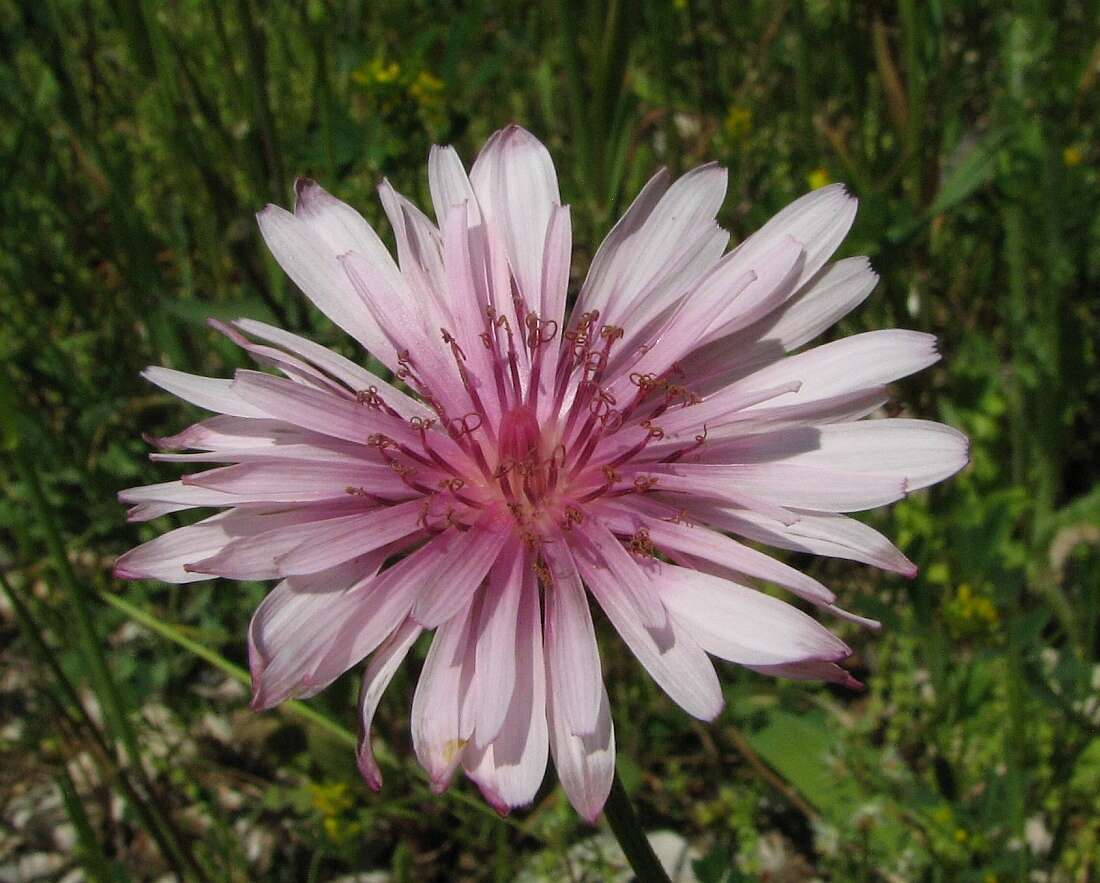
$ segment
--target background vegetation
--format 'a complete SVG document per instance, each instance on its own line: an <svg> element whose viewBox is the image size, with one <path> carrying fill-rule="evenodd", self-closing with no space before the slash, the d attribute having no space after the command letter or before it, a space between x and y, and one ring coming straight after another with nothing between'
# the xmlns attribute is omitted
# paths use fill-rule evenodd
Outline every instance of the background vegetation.
<svg viewBox="0 0 1100 883"><path fill-rule="evenodd" d="M658 165L679 172L713 158L731 168L731 192L720 219L739 239L810 186L843 179L862 200L848 252L870 254L883 279L871 300L836 333L902 325L939 334L945 361L898 388L898 409L951 422L973 438L973 465L956 480L872 517L922 568L912 583L855 565L791 557L836 588L847 606L885 621L881 635L850 633L866 693L775 682L726 667L727 711L711 726L690 723L622 652L605 654L625 778L648 828L674 828L697 847L699 880L1088 881L1100 875L1100 669L1097 664L1100 611L1100 222L1098 180L1098 7L1084 1L935 0L725 3L720 0L562 0L556 5L472 2L0 0L0 332L2 424L0 671L0 879L326 880L370 868L402 880L513 880L525 869L556 879L603 879L610 871L567 851L590 836L549 776L534 807L501 822L463 784L433 799L409 760L408 709L416 665L398 675L379 717L388 781L381 796L362 788L353 766L354 674L308 704L257 715L247 710L242 670L244 625L265 587L214 582L183 587L114 583L108 569L115 555L164 528L125 524L115 491L167 477L147 462L141 433L168 434L198 415L139 381L147 363L227 377L242 357L201 323L206 316L268 318L354 354L272 265L251 217L268 200L287 205L293 176L306 173L380 222L374 187L383 176L425 206L428 145L453 142L469 160L491 130L519 120L549 143L574 215L578 282L602 232Z"/></svg>

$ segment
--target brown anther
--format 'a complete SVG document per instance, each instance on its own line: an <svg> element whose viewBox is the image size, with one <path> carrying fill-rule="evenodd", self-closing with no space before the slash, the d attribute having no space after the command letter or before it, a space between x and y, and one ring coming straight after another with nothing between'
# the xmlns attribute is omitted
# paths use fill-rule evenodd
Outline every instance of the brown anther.
<svg viewBox="0 0 1100 883"><path fill-rule="evenodd" d="M583 511L572 505L567 505L564 510L565 514L565 519L571 523L576 524L583 523L585 517Z"/></svg>
<svg viewBox="0 0 1100 883"><path fill-rule="evenodd" d="M361 497L373 497L364 487L347 486L345 489L345 493L349 495Z"/></svg>
<svg viewBox="0 0 1100 883"><path fill-rule="evenodd" d="M531 550L537 550L544 542L543 538L535 531L529 528L524 528L520 534L521 540L526 547Z"/></svg>
<svg viewBox="0 0 1100 883"><path fill-rule="evenodd" d="M395 442L387 436L381 433L375 433L367 437L367 445L371 447L378 447L381 451L394 446Z"/></svg>
<svg viewBox="0 0 1100 883"><path fill-rule="evenodd" d="M552 573L541 557L536 557L532 564L532 567L539 582L543 588L548 588L552 585L553 581Z"/></svg>
<svg viewBox="0 0 1100 883"><path fill-rule="evenodd" d="M610 404L601 398L593 398L589 403L589 412L595 417L599 418L607 415L612 410Z"/></svg>
<svg viewBox="0 0 1100 883"><path fill-rule="evenodd" d="M664 431L661 427L653 425L650 420L643 420L640 425L647 430L648 438L652 440L661 440L664 436Z"/></svg>
<svg viewBox="0 0 1100 883"><path fill-rule="evenodd" d="M456 339L446 328L440 328L443 342L450 345L452 352L456 357L460 356L462 360L466 360L466 356L464 352L461 348Z"/></svg>
<svg viewBox="0 0 1100 883"><path fill-rule="evenodd" d="M627 546L630 552L640 557L652 558L655 554L656 550L648 532L647 528L638 528L628 541Z"/></svg>
<svg viewBox="0 0 1100 883"><path fill-rule="evenodd" d="M605 479L608 484L614 484L620 480L621 476L614 468L609 465L604 465L602 471Z"/></svg>
<svg viewBox="0 0 1100 883"><path fill-rule="evenodd" d="M634 492L639 493L644 493L650 490L657 484L658 480L656 477L639 475L634 478L633 487Z"/></svg>
<svg viewBox="0 0 1100 883"><path fill-rule="evenodd" d="M620 428L622 424L622 415L621 411L610 407L606 413L598 417L605 431L613 432Z"/></svg>
<svg viewBox="0 0 1100 883"><path fill-rule="evenodd" d="M356 399L357 403L366 405L377 409L382 406L382 401L376 386L371 386L367 389L356 392Z"/></svg>
<svg viewBox="0 0 1100 883"><path fill-rule="evenodd" d="M436 421L434 418L423 418L415 415L409 418L409 421L413 429L420 431L425 431L429 430L435 425Z"/></svg>
<svg viewBox="0 0 1100 883"><path fill-rule="evenodd" d="M437 486L442 490L447 490L453 492L460 490L465 486L464 480L459 478L451 478L449 479L443 479L439 481Z"/></svg>
<svg viewBox="0 0 1100 883"><path fill-rule="evenodd" d="M622 338L625 332L622 327L611 325L603 325L600 331L600 336L604 339L610 342L616 341Z"/></svg>
<svg viewBox="0 0 1100 883"><path fill-rule="evenodd" d="M662 520L673 524L689 527L693 527L694 525L687 517L687 511L685 508L681 508L678 512L671 516Z"/></svg>

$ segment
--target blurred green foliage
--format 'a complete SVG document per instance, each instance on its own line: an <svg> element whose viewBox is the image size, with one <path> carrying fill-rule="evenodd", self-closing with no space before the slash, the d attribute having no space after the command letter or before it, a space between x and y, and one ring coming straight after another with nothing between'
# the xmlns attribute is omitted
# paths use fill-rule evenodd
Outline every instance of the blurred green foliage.
<svg viewBox="0 0 1100 883"><path fill-rule="evenodd" d="M405 760L412 671L398 674L376 726L389 747L387 788L377 797L358 784L346 733L297 715L253 715L227 675L179 645L188 639L236 663L261 585L111 585L111 558L162 528L124 524L116 490L166 478L146 461L141 432L164 434L187 423L186 408L140 383L137 371L150 362L225 377L242 357L201 324L207 316L269 318L354 356L347 343L299 297L266 254L251 217L268 200L286 205L294 175L309 174L379 223L373 189L383 175L423 206L428 145L453 142L468 160L492 130L518 120L550 145L574 219L576 281L617 212L660 164L678 172L713 159L731 168L731 191L721 218L739 240L796 195L830 180L845 180L862 202L847 252L869 254L883 278L871 301L838 331L904 326L939 334L944 362L898 387L898 407L960 426L972 439L972 465L960 478L872 517L923 569L912 583L850 565L791 557L831 584L849 607L884 620L881 635L850 634L865 695L724 671L730 709L711 727L689 724L622 653L605 654L625 779L648 826L674 828L700 847L699 880L1093 880L1100 865L1099 653L1100 645L1100 179L1100 27L1095 3L981 0L786 0L732 4L702 0L561 0L556 4L445 2L0 0L0 322L4 610L0 641L31 689L0 686L0 702L18 724L0 734L0 806L36 788L55 792L77 840L66 860L92 879L322 880L361 868L389 869L394 880L512 880L524 865L566 880L565 854L593 832L574 817L550 776L536 805L507 825L464 796L432 799ZM354 676L312 702L314 713L352 725ZM116 591L166 624L159 634L137 627L95 594ZM12 835L0 849L27 850L30 835ZM576 877L602 879L596 865Z"/></svg>

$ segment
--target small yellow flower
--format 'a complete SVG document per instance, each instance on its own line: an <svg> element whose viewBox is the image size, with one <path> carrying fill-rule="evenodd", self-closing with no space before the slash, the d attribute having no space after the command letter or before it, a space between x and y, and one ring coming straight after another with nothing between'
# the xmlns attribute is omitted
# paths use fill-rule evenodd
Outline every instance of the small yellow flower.
<svg viewBox="0 0 1100 883"><path fill-rule="evenodd" d="M828 172L825 168L820 167L809 172L806 179L808 185L813 191L829 184L832 180Z"/></svg>
<svg viewBox="0 0 1100 883"><path fill-rule="evenodd" d="M1083 151L1077 145L1071 145L1064 148L1062 157L1064 165L1071 168L1081 165L1084 159Z"/></svg>
<svg viewBox="0 0 1100 883"><path fill-rule="evenodd" d="M419 73L409 87L409 94L418 104L425 108L434 107L440 105L444 89L444 82L425 69Z"/></svg>
<svg viewBox="0 0 1100 883"><path fill-rule="evenodd" d="M723 123L723 129L728 137L736 141L745 141L752 131L752 113L750 108L733 104L729 109Z"/></svg>
<svg viewBox="0 0 1100 883"><path fill-rule="evenodd" d="M968 838L968 834L967 831L961 828L957 828L954 833L954 837L956 841L961 844L966 842Z"/></svg>
<svg viewBox="0 0 1100 883"><path fill-rule="evenodd" d="M349 793L349 789L346 783L337 782L329 784L311 784L309 788L313 806L318 812L327 817L334 817L353 806L353 801Z"/></svg>
<svg viewBox="0 0 1100 883"><path fill-rule="evenodd" d="M379 85L389 85L396 81L401 72L399 64L395 62L386 63L382 58L374 58L364 66L357 68L352 75L352 79L357 83L364 86Z"/></svg>

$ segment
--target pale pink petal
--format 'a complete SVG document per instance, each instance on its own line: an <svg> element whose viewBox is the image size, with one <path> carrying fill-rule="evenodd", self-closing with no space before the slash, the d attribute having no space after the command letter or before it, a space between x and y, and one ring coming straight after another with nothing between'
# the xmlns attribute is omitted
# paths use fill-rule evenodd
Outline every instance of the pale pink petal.
<svg viewBox="0 0 1100 883"><path fill-rule="evenodd" d="M826 267L774 316L761 320L759 328L745 329L749 338L755 330L759 337L778 340L786 351L797 349L822 333L862 303L878 283L878 277L866 257L853 257L838 261Z"/></svg>
<svg viewBox="0 0 1100 883"><path fill-rule="evenodd" d="M380 551L366 555L326 572L309 577L282 581L266 597L254 613L249 628L249 656L253 690L252 706L257 709L271 708L289 697L313 695L328 683L318 683L311 678L311 672L329 653L348 621L349 613L363 607L372 578L384 561L386 553Z"/></svg>
<svg viewBox="0 0 1100 883"><path fill-rule="evenodd" d="M592 591L615 596L616 601L632 608L636 616L646 627L661 628L667 623L667 614L638 563L600 520L590 519L584 523L579 536L571 536L569 542L577 568Z"/></svg>
<svg viewBox="0 0 1100 883"><path fill-rule="evenodd" d="M673 183L660 197L637 227L627 232L608 255L607 265L594 266L583 297L578 303L578 310L600 309L604 321L627 327L639 324L636 312L640 303L654 297L657 302L647 309L647 315L654 315L672 301L654 295L671 277L698 278L712 267L728 241L728 235L723 235L717 256L704 245L717 230L713 220L724 199L727 181L727 172L712 163L692 170ZM663 184L660 180L650 193L643 192L646 200L640 207L639 216Z"/></svg>
<svg viewBox="0 0 1100 883"><path fill-rule="evenodd" d="M392 470L380 464L270 459L217 468L184 477L183 484L218 492L236 503L253 502L277 502L292 503L340 500L347 496L361 494L370 499L367 490L390 499L410 496L410 490Z"/></svg>
<svg viewBox="0 0 1100 883"><path fill-rule="evenodd" d="M601 682L599 700L599 709L592 732L582 736L574 734L557 706L563 695L554 678L552 668L547 667L547 712L550 736L550 747L556 771L564 791L577 812L590 824L595 824L609 795L615 771L615 738L606 691Z"/></svg>
<svg viewBox="0 0 1100 883"><path fill-rule="evenodd" d="M903 498L907 491L906 481L901 475L797 465L787 461L741 464L674 464L651 468L649 472L658 477L658 486L662 492L677 491L744 506L746 494L789 509L808 509L826 512L852 512L889 504Z"/></svg>
<svg viewBox="0 0 1100 883"><path fill-rule="evenodd" d="M372 449L362 445L356 445L312 434L317 443L252 445L244 448L219 448L191 453L150 453L150 460L157 462L200 463L236 463L257 462L271 459L339 463L355 466L363 463L377 465L377 455Z"/></svg>
<svg viewBox="0 0 1100 883"><path fill-rule="evenodd" d="M414 388L419 386L422 394L429 393L441 403L447 411L460 415L469 400L459 380L452 355L444 352L440 329L440 318L431 304L421 298L401 298L376 271L374 267L354 252L340 257L340 262L362 301L383 331L394 350L407 363L396 370L414 372L409 377Z"/></svg>
<svg viewBox="0 0 1100 883"><path fill-rule="evenodd" d="M343 271L337 259L339 252L317 232L316 226L272 204L256 215L261 233L273 255L286 273L312 302L330 319L391 368L396 366L394 350L380 330Z"/></svg>
<svg viewBox="0 0 1100 883"><path fill-rule="evenodd" d="M554 582L544 589L547 671L552 671L559 697L558 711L571 733L590 734L596 730L601 706L602 674L597 642L586 595L581 578L567 544L563 542L551 542L541 548Z"/></svg>
<svg viewBox="0 0 1100 883"><path fill-rule="evenodd" d="M416 599L418 586L426 579L431 578L443 557L433 539L395 564L391 565L366 585L363 595L346 606L346 620L324 657L312 667L308 677L316 687L315 692L334 680L378 647L408 616ZM381 554L385 560L405 550L407 541L398 541L372 554Z"/></svg>
<svg viewBox="0 0 1100 883"><path fill-rule="evenodd" d="M699 571L671 565L658 564L660 573L654 581L674 621L693 637L708 653L739 664L766 665L813 660L837 661L850 655L850 649L816 621L796 608L762 592Z"/></svg>
<svg viewBox="0 0 1100 883"><path fill-rule="evenodd" d="M515 683L505 720L496 738L483 749L468 747L462 760L467 773L494 807L500 812L531 803L545 774L548 755L548 732L546 710L546 689L542 631L538 589L532 571L528 569L523 580L516 627L515 654Z"/></svg>
<svg viewBox="0 0 1100 883"><path fill-rule="evenodd" d="M404 504L414 510L411 526L402 523L401 507L349 512L347 508L299 509L292 510L300 524L286 518L287 524L233 541L214 555L191 564L188 570L236 579L268 579L312 573L329 568L403 538L416 530L416 513L419 503ZM359 542L351 553L342 555L331 550L332 536L340 537L354 531L360 532ZM314 550L324 562L317 566L305 566L299 562L303 556L299 550ZM396 525L391 527L387 519L392 520Z"/></svg>
<svg viewBox="0 0 1100 883"><path fill-rule="evenodd" d="M846 192L843 184L832 184L809 193L790 204L774 216L759 230L738 246L734 253L738 260L750 264L760 255L773 249L776 242L787 235L803 244L806 254L799 278L794 287L794 291L815 275L842 242L854 220L858 204L857 200Z"/></svg>
<svg viewBox="0 0 1100 883"><path fill-rule="evenodd" d="M297 542L274 554L273 564L281 575L288 576L308 574L334 566L357 555L409 537L421 529L422 504L417 499L405 503L375 508L368 511L333 519L310 531Z"/></svg>
<svg viewBox="0 0 1100 883"><path fill-rule="evenodd" d="M131 488L119 492L118 497L120 502L131 504L153 503L174 505L179 508L165 511L176 511L187 508L213 506L219 507L235 505L241 501L236 495L185 484L178 480L156 484Z"/></svg>
<svg viewBox="0 0 1100 883"><path fill-rule="evenodd" d="M475 604L470 606L437 629L423 666L413 699L411 715L412 742L419 762L428 774L432 789L436 794L445 790L466 749L472 735L473 720L462 715L462 708L474 674L474 653L470 641Z"/></svg>
<svg viewBox="0 0 1100 883"><path fill-rule="evenodd" d="M810 401L889 383L928 367L940 359L934 336L919 332L892 329L853 335L783 359L731 385L717 395L742 395L751 390L772 388L786 382L797 381L801 383L799 390L768 403L754 406L760 408Z"/></svg>
<svg viewBox="0 0 1100 883"><path fill-rule="evenodd" d="M420 586L417 600L413 610L413 617L426 628L433 628L452 618L460 609L466 605L482 583L511 533L497 526L479 522L462 533L453 529L446 531L432 542L440 547L440 564Z"/></svg>
<svg viewBox="0 0 1100 883"><path fill-rule="evenodd" d="M300 385L285 379L260 372L237 370L232 390L249 404L259 409L262 415L276 417L313 432L366 445L371 435L384 434L397 440L416 439L407 422L368 405Z"/></svg>
<svg viewBox="0 0 1100 883"><path fill-rule="evenodd" d="M461 160L453 147L433 145L430 151L428 167L429 186L438 227L442 230L448 214L452 208L466 204L472 226L480 223L480 215L473 189Z"/></svg>
<svg viewBox="0 0 1100 883"><path fill-rule="evenodd" d="M331 195L315 182L306 178L298 178L295 183L296 199L294 215L304 222L314 234L323 241L332 255L339 255L349 252L356 252L370 262L395 285L400 285L400 273L391 255L375 231L357 211Z"/></svg>
<svg viewBox="0 0 1100 883"><path fill-rule="evenodd" d="M383 780L381 771L375 758L371 742L371 728L373 719L382 695L411 648L421 633L422 628L409 618L384 642L372 656L364 674L359 700L360 726L357 751L357 766L368 787L377 792L381 789Z"/></svg>
<svg viewBox="0 0 1100 883"><path fill-rule="evenodd" d="M511 268L522 296L530 303L537 303L540 291L544 246L551 215L560 202L556 173L548 151L535 137L521 127L513 125L497 133L485 146L471 170L470 180L483 215L503 239Z"/></svg>
<svg viewBox="0 0 1100 883"><path fill-rule="evenodd" d="M720 712L723 704L722 694L713 666L699 645L673 617L669 616L665 625L660 628L648 627L640 617L634 604L629 601L623 585L606 577L600 567L591 565L587 556L589 547L576 541L575 535L570 535L569 540L578 567L588 586L616 630L657 683L674 701L690 714L701 719L710 720ZM659 589L647 575L646 581L651 592ZM586 524L585 531L592 529Z"/></svg>
<svg viewBox="0 0 1100 883"><path fill-rule="evenodd" d="M580 313L593 310L603 311L606 303L613 290L612 283L626 261L618 257L623 248L641 228L669 187L671 179L667 169L661 168L646 184L600 245L593 259L578 299L576 310Z"/></svg>
<svg viewBox="0 0 1100 883"><path fill-rule="evenodd" d="M962 433L948 426L930 421L897 418L886 420L865 420L848 423L836 423L819 427L817 445L812 449L792 455L787 462L801 466L881 476L899 477L904 481L907 492L926 487L953 475L967 464L969 457L969 442Z"/></svg>
<svg viewBox="0 0 1100 883"><path fill-rule="evenodd" d="M745 666L755 672L769 676L797 680L821 680L835 683L853 690L862 690L865 686L847 671L834 663L821 661L804 662L764 666Z"/></svg>
<svg viewBox="0 0 1100 883"><path fill-rule="evenodd" d="M207 318L207 325L225 336L251 356L256 363L262 367L272 367L279 371L290 380L336 395L348 398L352 397L351 392L345 387L308 363L275 347L255 343L233 326L212 318Z"/></svg>
<svg viewBox="0 0 1100 883"><path fill-rule="evenodd" d="M613 503L604 507L608 514L604 516L611 529L627 537L640 528L645 530L648 538L660 552L671 549L704 559L740 574L773 582L818 605L832 604L836 596L818 581L771 557L700 525L687 524L680 520L673 521L677 511L669 509L662 517L646 514L621 503Z"/></svg>
<svg viewBox="0 0 1100 883"><path fill-rule="evenodd" d="M231 387L232 380L198 376L158 366L150 366L141 373L144 378L175 396L204 409L231 416L252 418L266 416L262 411L242 399Z"/></svg>
<svg viewBox="0 0 1100 883"><path fill-rule="evenodd" d="M711 322L705 335L695 341L697 346L734 332L749 325L771 312L788 299L797 288L806 259L805 246L797 239L789 235L778 238L769 250L760 252L751 260L742 258L737 252L720 262L721 270L702 282L692 302L695 308L709 313ZM722 295L729 286L724 280L739 279L751 273L753 278L750 284L732 297Z"/></svg>
<svg viewBox="0 0 1100 883"><path fill-rule="evenodd" d="M210 451L224 448L231 449L271 447L281 443L297 444L321 441L329 437L309 432L284 421L260 418L244 418L228 416L220 416L203 420L171 436L161 437L145 436L146 441L162 449L189 449Z"/></svg>
<svg viewBox="0 0 1100 883"><path fill-rule="evenodd" d="M799 512L799 521L786 528L747 510L709 505L695 508L701 518L718 527L732 531L753 540L773 546L794 551L855 560L910 577L916 576L916 566L888 539L870 526L847 516L823 513Z"/></svg>
<svg viewBox="0 0 1100 883"><path fill-rule="evenodd" d="M498 736L510 706L516 679L516 633L523 583L531 563L523 553L517 539L506 544L490 572L477 630L476 663L477 679L473 699L476 703L474 737L476 747L482 748Z"/></svg>
<svg viewBox="0 0 1100 883"><path fill-rule="evenodd" d="M122 579L154 579L177 584L187 583L212 578L208 575L190 572L184 569L185 564L207 557L218 551L230 540L221 524L208 518L203 522L169 531L125 553L116 560L113 571L116 577Z"/></svg>
<svg viewBox="0 0 1100 883"><path fill-rule="evenodd" d="M357 393L376 389L387 404L406 419L413 416L425 417L430 416L430 410L406 394L350 360L323 346L265 323L250 319L238 319L232 323L245 332L255 337L275 344L309 362L343 384L350 390Z"/></svg>

